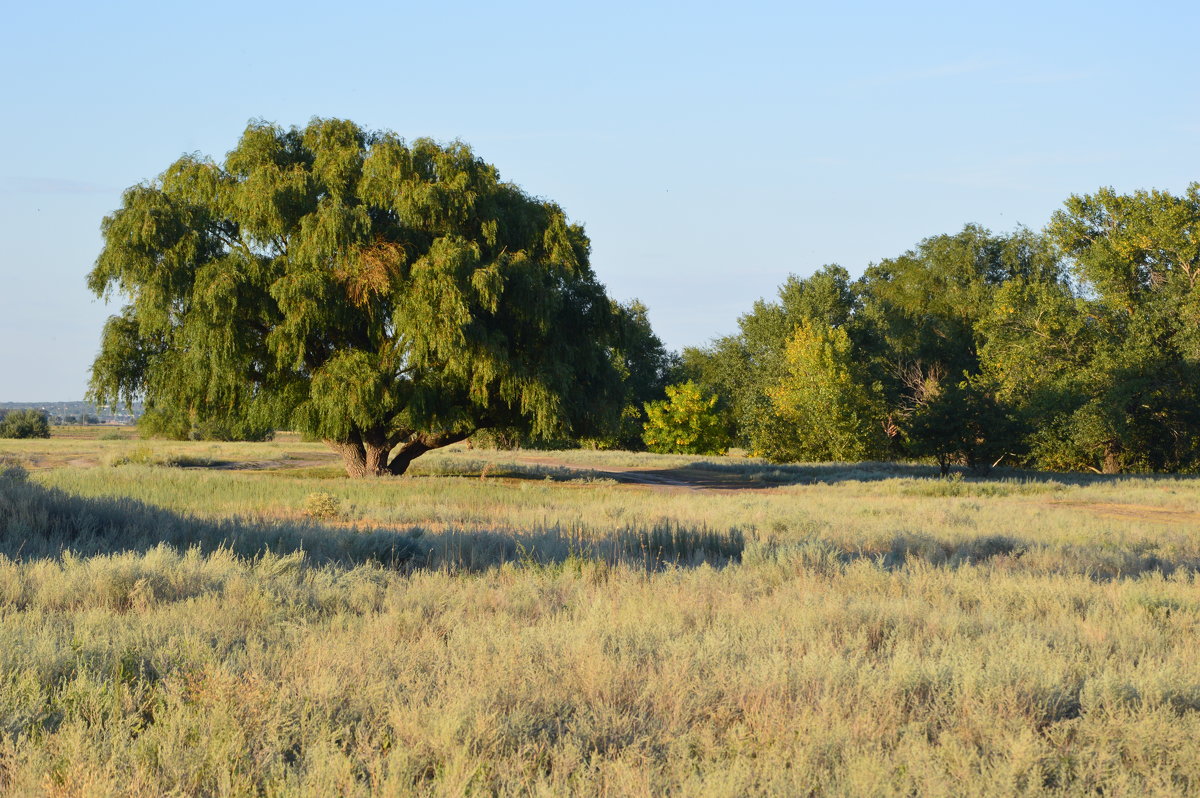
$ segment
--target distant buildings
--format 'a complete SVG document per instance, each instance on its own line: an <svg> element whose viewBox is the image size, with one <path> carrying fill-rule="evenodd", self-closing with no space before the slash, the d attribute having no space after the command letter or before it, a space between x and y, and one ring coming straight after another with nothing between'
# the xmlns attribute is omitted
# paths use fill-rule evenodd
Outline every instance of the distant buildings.
<svg viewBox="0 0 1200 798"><path fill-rule="evenodd" d="M133 424L142 412L142 406L136 403L131 413L122 406L115 409L106 407L100 408L88 402L75 401L73 402L0 402L0 416L7 411L32 408L46 413L51 423L56 425L85 424L97 424L124 425Z"/></svg>

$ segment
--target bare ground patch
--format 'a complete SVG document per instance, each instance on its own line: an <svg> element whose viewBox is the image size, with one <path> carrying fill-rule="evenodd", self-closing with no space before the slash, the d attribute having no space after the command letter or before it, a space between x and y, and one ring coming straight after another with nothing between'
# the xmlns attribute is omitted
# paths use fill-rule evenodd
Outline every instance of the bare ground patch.
<svg viewBox="0 0 1200 798"><path fill-rule="evenodd" d="M1093 502L1061 500L1045 502L1046 506L1080 509L1101 517L1123 520L1150 521L1154 523L1175 524L1200 524L1200 512L1175 508L1169 508L1147 505L1107 502Z"/></svg>

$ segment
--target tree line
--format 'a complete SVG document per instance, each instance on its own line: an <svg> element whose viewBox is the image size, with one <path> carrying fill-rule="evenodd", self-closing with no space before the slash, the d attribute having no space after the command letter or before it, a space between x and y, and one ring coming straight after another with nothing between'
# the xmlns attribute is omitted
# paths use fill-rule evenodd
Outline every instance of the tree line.
<svg viewBox="0 0 1200 798"><path fill-rule="evenodd" d="M121 295L127 304L106 323L88 397L104 404L145 400L144 431L174 437L263 438L284 427L327 442L354 476L400 474L423 452L468 438L506 445L541 442L676 451L717 451L734 444L774 460L849 460L921 456L983 470L998 462L1062 469L1191 471L1197 466L1197 224L1200 190L1072 197L1044 231L996 235L977 227L927 239L908 253L873 264L856 281L839 265L786 281L775 300L759 302L739 321L739 333L675 354L664 349L640 303L614 303L590 268L590 240L557 204L527 194L460 142L412 141L336 119L315 119L301 129L253 121L222 162L196 154L181 157L157 178L126 190L121 207L103 222L104 248L88 279L94 293Z"/></svg>
<svg viewBox="0 0 1200 798"><path fill-rule="evenodd" d="M789 277L773 301L760 301L740 319L738 333L683 352L682 372L716 400L725 440L773 460L856 460L907 457L934 458L946 472L954 463L982 472L997 464L1110 473L1138 471L1196 471L1200 461L1200 186L1193 183L1182 197L1161 190L1119 194L1109 189L1069 198L1041 233L1025 229L998 235L977 226L923 240L912 250L869 266L856 281L839 265L826 266L808 278Z"/></svg>

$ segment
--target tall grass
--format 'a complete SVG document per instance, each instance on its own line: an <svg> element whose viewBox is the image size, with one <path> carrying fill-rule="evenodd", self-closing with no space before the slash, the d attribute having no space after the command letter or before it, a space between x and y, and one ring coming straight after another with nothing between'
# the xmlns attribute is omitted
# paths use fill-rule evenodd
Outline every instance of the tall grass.
<svg viewBox="0 0 1200 798"><path fill-rule="evenodd" d="M600 482L445 475L365 483L127 464L0 475L0 793L7 795L376 795L383 794L1190 795L1200 793L1200 547L1192 520L1200 494L1190 480L944 482L901 469L866 477L780 483L770 491L665 491ZM304 498L315 490L335 494L351 518L343 524L315 524L302 516Z"/></svg>

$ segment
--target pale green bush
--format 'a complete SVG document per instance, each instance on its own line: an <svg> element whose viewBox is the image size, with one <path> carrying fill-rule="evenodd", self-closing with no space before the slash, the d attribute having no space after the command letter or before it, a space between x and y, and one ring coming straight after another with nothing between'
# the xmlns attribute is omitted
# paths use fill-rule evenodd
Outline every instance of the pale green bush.
<svg viewBox="0 0 1200 798"><path fill-rule="evenodd" d="M314 492L305 497L303 507L303 514L308 517L319 520L331 520L342 516L341 501L336 495L325 492Z"/></svg>

